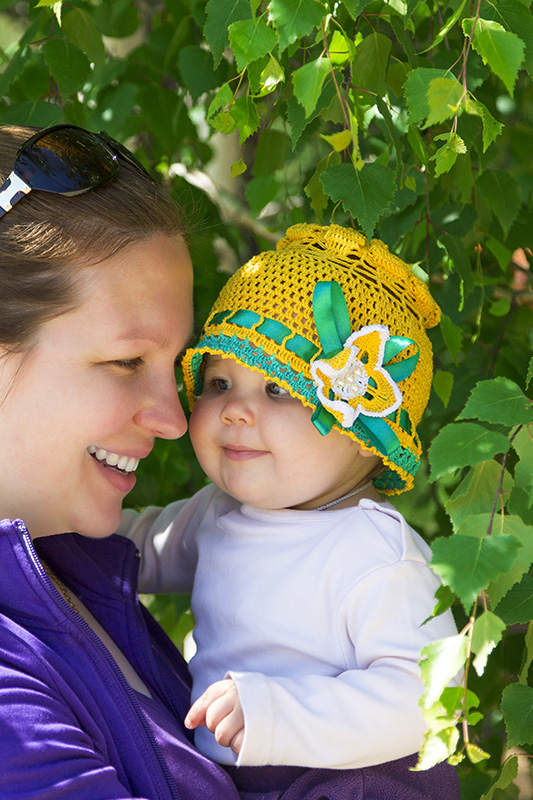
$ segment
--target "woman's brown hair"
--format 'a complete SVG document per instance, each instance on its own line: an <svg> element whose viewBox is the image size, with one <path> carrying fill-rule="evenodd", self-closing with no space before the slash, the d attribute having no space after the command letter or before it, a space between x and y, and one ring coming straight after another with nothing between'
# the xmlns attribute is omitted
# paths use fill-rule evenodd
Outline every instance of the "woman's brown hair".
<svg viewBox="0 0 533 800"><path fill-rule="evenodd" d="M76 306L76 276L80 267L98 263L115 254L127 245L161 234L171 236L185 235L185 225L180 210L163 187L152 181L132 165L121 159L119 175L100 187L81 195L69 197L36 190L31 192L0 219L0 347L12 351L23 350L30 346L43 323ZM17 150L37 129L27 127L0 126L0 186L12 170Z"/></svg>

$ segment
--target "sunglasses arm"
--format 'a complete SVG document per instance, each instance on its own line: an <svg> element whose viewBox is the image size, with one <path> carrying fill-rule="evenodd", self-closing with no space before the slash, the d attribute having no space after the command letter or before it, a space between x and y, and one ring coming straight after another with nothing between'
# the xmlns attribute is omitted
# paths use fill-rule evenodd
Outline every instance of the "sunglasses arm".
<svg viewBox="0 0 533 800"><path fill-rule="evenodd" d="M25 195L31 191L31 187L13 171L10 174L4 183L0 188L0 217L6 213Z"/></svg>

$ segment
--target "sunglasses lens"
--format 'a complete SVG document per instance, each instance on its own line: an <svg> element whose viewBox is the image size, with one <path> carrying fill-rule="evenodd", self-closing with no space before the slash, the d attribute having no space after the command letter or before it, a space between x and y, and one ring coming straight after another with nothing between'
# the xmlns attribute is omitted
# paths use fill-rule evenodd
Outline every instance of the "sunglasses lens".
<svg viewBox="0 0 533 800"><path fill-rule="evenodd" d="M119 168L117 157L98 141L88 132L75 128L65 127L50 131L43 136L27 143L20 151L17 160L17 171L23 179L35 189L70 195L75 195L102 184L117 174Z"/></svg>

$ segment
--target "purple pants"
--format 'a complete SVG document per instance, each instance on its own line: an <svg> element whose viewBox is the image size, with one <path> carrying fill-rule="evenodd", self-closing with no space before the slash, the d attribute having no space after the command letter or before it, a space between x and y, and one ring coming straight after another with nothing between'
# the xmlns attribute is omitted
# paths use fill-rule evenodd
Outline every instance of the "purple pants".
<svg viewBox="0 0 533 800"><path fill-rule="evenodd" d="M440 764L429 770L416 772L409 770L417 763L417 756L413 755L396 761L365 768L344 770L290 767L225 767L238 788L241 800L460 800L458 777L455 768L445 764Z"/></svg>

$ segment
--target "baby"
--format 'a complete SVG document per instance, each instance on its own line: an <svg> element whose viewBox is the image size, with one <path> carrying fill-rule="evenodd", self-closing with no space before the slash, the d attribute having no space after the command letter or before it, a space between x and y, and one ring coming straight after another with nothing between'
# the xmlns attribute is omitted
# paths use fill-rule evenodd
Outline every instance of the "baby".
<svg viewBox="0 0 533 800"><path fill-rule="evenodd" d="M430 642L457 633L450 612L430 620L439 581L429 567L430 549L379 491L390 496L411 489L422 451L415 431L428 401L432 377L432 349L425 329L439 323L440 311L423 282L382 244L345 227L305 225L291 226L275 250L254 257L231 277L215 303L197 346L187 351L182 364L191 408L190 435L198 460L212 483L192 497L161 509L125 513L121 532L134 540L142 553L140 589L146 592L192 592L197 652L190 662L194 702L185 723L196 730L196 744L207 756L228 766L292 765L333 770L358 770L416 754L426 729L418 703L423 690L418 665L421 649ZM406 785L423 779L404 768ZM453 798L456 790L443 784L442 797ZM419 796L439 798L426 787Z"/></svg>

